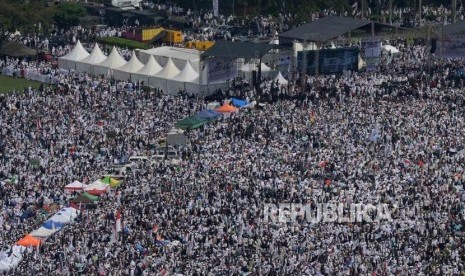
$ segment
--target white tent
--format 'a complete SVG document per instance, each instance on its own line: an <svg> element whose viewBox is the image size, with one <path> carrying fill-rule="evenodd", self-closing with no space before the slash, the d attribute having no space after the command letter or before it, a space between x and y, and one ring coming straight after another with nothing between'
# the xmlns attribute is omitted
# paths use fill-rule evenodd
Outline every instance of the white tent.
<svg viewBox="0 0 465 276"><path fill-rule="evenodd" d="M171 58L169 58L167 63L160 72L156 74L156 77L161 78L167 79L171 79L178 75L180 72L180 71L173 62Z"/></svg>
<svg viewBox="0 0 465 276"><path fill-rule="evenodd" d="M115 80L128 80L130 79L132 74L136 73L144 67L144 64L140 62L136 55L134 51L133 50L131 58L126 64L121 67L118 68L113 71L114 75Z"/></svg>
<svg viewBox="0 0 465 276"><path fill-rule="evenodd" d="M151 54L147 62L144 66L143 68L142 68L134 74L131 74L131 81L135 82L140 81L146 83L144 84L148 84L148 77L153 77L163 69L158 63L152 55Z"/></svg>
<svg viewBox="0 0 465 276"><path fill-rule="evenodd" d="M279 85L287 85L288 83L288 81L282 76L281 72L278 72L278 74L274 79L274 81L278 81L279 83Z"/></svg>
<svg viewBox="0 0 465 276"><path fill-rule="evenodd" d="M73 217L70 213L62 212L58 212L58 213L52 216L49 220L52 220L56 222L63 223L63 224L70 223L74 221L75 217Z"/></svg>
<svg viewBox="0 0 465 276"><path fill-rule="evenodd" d="M85 191L95 191L99 193L103 193L109 190L110 185L102 182L103 181L97 180L89 184L85 189Z"/></svg>
<svg viewBox="0 0 465 276"><path fill-rule="evenodd" d="M181 72L176 76L172 79L181 82L195 82L197 79L197 84L198 82L199 74L192 66L189 60L186 64L185 66Z"/></svg>
<svg viewBox="0 0 465 276"><path fill-rule="evenodd" d="M86 187L88 186L78 181L75 181L71 183L67 185L66 185L64 189L67 191L80 191L84 190L85 186Z"/></svg>
<svg viewBox="0 0 465 276"><path fill-rule="evenodd" d="M168 93L175 94L176 92L169 89L174 85L174 84L172 79L177 76L180 72L180 71L173 62L171 58L169 58L168 61L161 71L154 76L149 78L149 85L160 89L166 93Z"/></svg>
<svg viewBox="0 0 465 276"><path fill-rule="evenodd" d="M76 67L76 61L80 61L89 56L89 54L84 48L80 42L79 39L72 50L72 51L65 55L65 56L58 58L58 64L60 68L68 70L74 69L75 71Z"/></svg>
<svg viewBox="0 0 465 276"><path fill-rule="evenodd" d="M100 63L96 65L95 64L94 73L96 75L100 75L111 76L114 69L120 68L121 67L127 63L124 59L119 53L115 46L112 50L112 51L106 59Z"/></svg>
<svg viewBox="0 0 465 276"><path fill-rule="evenodd" d="M48 229L42 226L41 227L31 232L30 235L37 238L47 238L51 236L55 233L61 230L59 229Z"/></svg>
<svg viewBox="0 0 465 276"><path fill-rule="evenodd" d="M95 65L100 63L106 59L106 57L103 53L99 47L97 43L96 43L90 55L83 59L77 62L76 63L76 70L79 72L93 73L93 68Z"/></svg>
<svg viewBox="0 0 465 276"><path fill-rule="evenodd" d="M394 46L388 45L383 45L382 48L382 50L392 54L396 54L401 52L396 48Z"/></svg>
<svg viewBox="0 0 465 276"><path fill-rule="evenodd" d="M23 254L26 249L24 246L20 246L16 245L6 252L0 252L0 272L2 272L6 271L7 272L11 269L17 267L23 258Z"/></svg>
<svg viewBox="0 0 465 276"><path fill-rule="evenodd" d="M198 85L199 87L199 74L193 67L189 60L187 61L182 71L171 80L173 81L168 81L168 87L166 92L170 94L175 94L181 90L185 90L188 92L195 92L199 90Z"/></svg>

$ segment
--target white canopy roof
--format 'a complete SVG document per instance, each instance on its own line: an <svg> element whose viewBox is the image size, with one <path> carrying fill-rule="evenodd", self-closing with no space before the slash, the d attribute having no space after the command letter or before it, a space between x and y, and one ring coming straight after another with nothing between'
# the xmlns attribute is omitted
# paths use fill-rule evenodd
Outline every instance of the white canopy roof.
<svg viewBox="0 0 465 276"><path fill-rule="evenodd" d="M106 190L109 186L108 184L101 182L103 181L97 180L89 184L85 189L85 191L94 190Z"/></svg>
<svg viewBox="0 0 465 276"><path fill-rule="evenodd" d="M65 186L65 190L82 190L86 187L88 186L78 181L75 181Z"/></svg>
<svg viewBox="0 0 465 276"><path fill-rule="evenodd" d="M187 61L185 66L181 72L175 77L174 76L174 80L182 82L192 82L198 79L199 77L199 73L197 73L195 69L192 66L190 62L191 61Z"/></svg>
<svg viewBox="0 0 465 276"><path fill-rule="evenodd" d="M83 59L89 56L89 54L84 48L80 42L79 39L71 52L62 57L59 58L62 59L73 61L78 61Z"/></svg>
<svg viewBox="0 0 465 276"><path fill-rule="evenodd" d="M0 272L7 271L11 269L12 268L17 267L23 258L23 256L22 255L26 248L22 246L14 245L8 252L11 250L11 252L10 256L4 252L0 252Z"/></svg>
<svg viewBox="0 0 465 276"><path fill-rule="evenodd" d="M57 222L62 223L64 224L73 222L75 217L73 217L70 213L62 212L58 212L58 213L54 215L49 219Z"/></svg>
<svg viewBox="0 0 465 276"><path fill-rule="evenodd" d="M49 237L61 229L53 229L55 230L45 228L45 227L42 226L36 230L33 231L29 234L32 235L34 237L41 238L45 238Z"/></svg>
<svg viewBox="0 0 465 276"><path fill-rule="evenodd" d="M117 70L131 73L135 73L140 70L144 67L144 64L140 62L136 55L134 51L132 51L132 55L130 60L124 65L121 67L117 68Z"/></svg>
<svg viewBox="0 0 465 276"><path fill-rule="evenodd" d="M392 52L390 53L394 54L401 52L396 48L394 46L388 45L384 45L383 44L382 49L387 52Z"/></svg>
<svg viewBox="0 0 465 276"><path fill-rule="evenodd" d="M81 62L91 64L93 65L98 64L105 60L106 58L106 57L103 53L99 47L97 43L96 43L93 50L91 54L85 58L79 61Z"/></svg>
<svg viewBox="0 0 465 276"><path fill-rule="evenodd" d="M160 72L163 69L158 63L153 56L151 54L147 62L144 67L140 69L137 73L138 74L142 75L153 76Z"/></svg>
<svg viewBox="0 0 465 276"><path fill-rule="evenodd" d="M245 72L250 72L254 70L255 70L256 66L254 66L249 63L245 64L240 69ZM261 63L261 70L262 72L267 71L271 71L271 68L266 65L267 64Z"/></svg>
<svg viewBox="0 0 465 276"><path fill-rule="evenodd" d="M280 85L287 85L288 83L288 81L282 76L281 72L278 72L278 74L275 78L274 80L279 82Z"/></svg>
<svg viewBox="0 0 465 276"><path fill-rule="evenodd" d="M119 53L115 46L112 50L111 52L107 58L105 60L98 64L98 66L106 67L111 69L115 69L121 67L127 63L124 59Z"/></svg>
<svg viewBox="0 0 465 276"><path fill-rule="evenodd" d="M168 79L171 79L178 75L180 72L180 71L173 62L171 58L169 58L167 63L163 68L157 75L156 73L156 77Z"/></svg>

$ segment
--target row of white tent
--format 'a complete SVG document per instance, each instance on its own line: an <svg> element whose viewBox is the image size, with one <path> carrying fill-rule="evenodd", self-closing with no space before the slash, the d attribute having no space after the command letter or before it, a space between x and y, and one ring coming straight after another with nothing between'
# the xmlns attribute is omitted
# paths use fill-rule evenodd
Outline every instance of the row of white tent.
<svg viewBox="0 0 465 276"><path fill-rule="evenodd" d="M117 80L130 80L134 82L144 82L145 85L149 85L163 89L165 91L172 91L176 92L187 87L191 86L193 91L199 84L199 74L193 67L188 60L183 69L179 70L170 58L163 68L151 54L145 65L140 61L133 50L131 58L127 63L114 46L109 56L105 56L97 44L95 44L93 51L89 54L84 48L79 40L73 50L66 55L58 59L58 63L61 69L74 70L79 72L112 77Z"/></svg>
<svg viewBox="0 0 465 276"><path fill-rule="evenodd" d="M114 46L111 53L107 56L103 53L97 43L90 54L85 50L79 40L73 49L66 55L58 59L58 63L61 69L70 70L74 70L83 73L88 73L96 75L104 75L108 77L112 77L117 80L129 80L133 82L142 82L146 85L159 88L168 93L176 93L180 90L185 90L189 92L199 92L201 84L199 72L195 69L189 60L186 60L183 70L180 70L170 57L163 67L159 64L153 55L149 55L147 62L144 65L139 59L133 50L130 60L126 61ZM249 63L241 67L242 73L250 80L253 72L256 68ZM261 65L262 76L269 78L277 73L263 63ZM207 82L204 79L203 83Z"/></svg>

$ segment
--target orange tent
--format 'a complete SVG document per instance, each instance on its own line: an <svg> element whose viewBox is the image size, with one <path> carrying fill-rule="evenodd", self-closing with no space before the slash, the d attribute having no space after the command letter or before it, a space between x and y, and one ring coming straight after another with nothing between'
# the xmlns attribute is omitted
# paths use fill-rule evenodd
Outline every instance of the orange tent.
<svg viewBox="0 0 465 276"><path fill-rule="evenodd" d="M20 239L16 244L16 245L20 245L26 247L32 246L34 247L38 247L40 244L41 243L40 240L34 237L29 234L27 234L24 238Z"/></svg>
<svg viewBox="0 0 465 276"><path fill-rule="evenodd" d="M217 109L216 110L216 111L224 113L226 113L238 111L238 108L237 108L233 106L228 104L224 104L224 105Z"/></svg>

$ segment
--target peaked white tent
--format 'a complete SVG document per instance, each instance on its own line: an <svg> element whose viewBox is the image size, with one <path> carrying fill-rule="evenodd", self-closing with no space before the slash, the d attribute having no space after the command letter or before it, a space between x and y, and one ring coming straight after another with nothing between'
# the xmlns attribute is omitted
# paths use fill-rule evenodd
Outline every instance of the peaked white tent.
<svg viewBox="0 0 465 276"><path fill-rule="evenodd" d="M181 90L185 90L188 92L195 92L199 90L199 74L193 67L189 60L187 61L182 71L177 75L170 81L168 81L168 87L166 92L171 94L175 94Z"/></svg>
<svg viewBox="0 0 465 276"><path fill-rule="evenodd" d="M115 46L112 50L112 51L106 59L94 67L94 74L99 75L112 76L113 74L113 70L118 68L121 67L127 63L124 59L119 53Z"/></svg>
<svg viewBox="0 0 465 276"><path fill-rule="evenodd" d="M87 187L88 186L78 181L75 181L65 186L65 191L80 191L85 190L83 189Z"/></svg>
<svg viewBox="0 0 465 276"><path fill-rule="evenodd" d="M55 233L61 230L59 229L48 229L42 226L41 227L31 232L30 235L37 238L47 238L54 234Z"/></svg>
<svg viewBox="0 0 465 276"><path fill-rule="evenodd" d="M96 43L90 55L85 58L81 60L76 62L76 70L79 72L93 73L93 67L97 64L98 64L102 62L107 58L103 53L99 47L97 43Z"/></svg>
<svg viewBox="0 0 465 276"><path fill-rule="evenodd" d="M190 62L188 60L182 71L176 76L172 79L181 82L194 82L199 79L199 74L193 67Z"/></svg>
<svg viewBox="0 0 465 276"><path fill-rule="evenodd" d="M136 55L134 51L133 50L131 58L126 64L121 67L118 68L113 71L115 80L128 80L131 78L131 74L133 74L137 72L143 68L144 64L140 62Z"/></svg>
<svg viewBox="0 0 465 276"><path fill-rule="evenodd" d="M151 54L147 62L144 66L143 68L142 68L134 74L131 74L131 81L135 82L140 81L145 83L143 84L148 84L149 82L149 77L153 77L163 69Z"/></svg>
<svg viewBox="0 0 465 276"><path fill-rule="evenodd" d="M74 71L76 68L76 62L82 60L87 57L89 56L89 54L84 48L80 42L79 39L72 50L72 51L65 55L65 56L58 58L58 64L60 68L64 69L69 70L73 69Z"/></svg>
<svg viewBox="0 0 465 276"><path fill-rule="evenodd" d="M161 71L154 76L149 78L149 85L160 89L164 92L167 93L175 94L176 92L172 90L175 85L174 77L175 77L181 72L176 66L172 60L173 59L169 58L166 64Z"/></svg>
<svg viewBox="0 0 465 276"><path fill-rule="evenodd" d="M161 78L167 79L171 79L178 75L180 72L180 71L173 62L171 58L169 58L167 63L166 64L160 72L156 74L156 77Z"/></svg>
<svg viewBox="0 0 465 276"><path fill-rule="evenodd" d="M282 76L281 72L278 72L278 74L274 79L275 83L277 80L279 83L279 85L287 85L288 83L288 81Z"/></svg>

